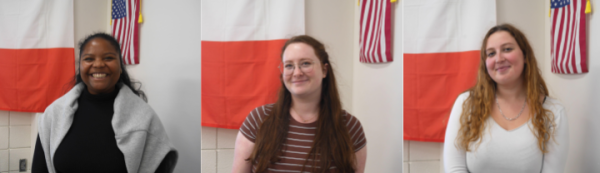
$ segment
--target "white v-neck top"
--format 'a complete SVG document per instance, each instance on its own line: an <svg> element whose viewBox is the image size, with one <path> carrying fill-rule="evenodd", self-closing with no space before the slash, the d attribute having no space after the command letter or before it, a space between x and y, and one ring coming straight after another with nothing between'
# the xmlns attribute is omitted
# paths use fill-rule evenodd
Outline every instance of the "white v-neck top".
<svg viewBox="0 0 600 173"><path fill-rule="evenodd" d="M497 124L490 116L486 121L486 128L479 145L473 145L470 152L457 148L456 141L457 136L460 126L460 119L463 103L469 95L468 91L467 93L460 94L455 103L451 112L445 136L444 151L444 168L446 173L509 173L563 173L568 153L569 138L567 117L564 108L558 100L547 97L542 106L553 113L555 118L555 141L551 141L546 145L549 153L543 154L539 148L537 139L532 131L533 125L530 120L518 128L508 131Z"/></svg>

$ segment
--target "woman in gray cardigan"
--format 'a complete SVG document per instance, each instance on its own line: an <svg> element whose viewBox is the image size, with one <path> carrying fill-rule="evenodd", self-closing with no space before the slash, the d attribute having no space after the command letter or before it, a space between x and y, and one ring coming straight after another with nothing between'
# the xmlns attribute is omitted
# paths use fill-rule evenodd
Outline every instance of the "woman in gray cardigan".
<svg viewBox="0 0 600 173"><path fill-rule="evenodd" d="M40 118L38 124L39 135L36 144L32 167L32 172L48 172L52 173L63 172L172 172L177 159L177 153L172 146L162 125L157 115L147 103L143 92L134 88L123 63L119 44L111 35L99 33L87 37L79 46L80 54L80 61L79 72L75 77L75 86L67 93L47 107L44 113Z"/></svg>

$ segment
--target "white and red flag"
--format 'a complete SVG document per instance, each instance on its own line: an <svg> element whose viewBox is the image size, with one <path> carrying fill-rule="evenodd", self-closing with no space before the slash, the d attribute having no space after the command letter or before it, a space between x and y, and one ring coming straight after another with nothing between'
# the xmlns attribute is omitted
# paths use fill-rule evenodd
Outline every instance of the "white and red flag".
<svg viewBox="0 0 600 173"><path fill-rule="evenodd" d="M43 112L48 105L72 88L70 83L75 75L73 5L73 0L30 0L24 1L18 0L0 1L0 110L28 112Z"/></svg>
<svg viewBox="0 0 600 173"><path fill-rule="evenodd" d="M359 0L361 10L360 17L360 36L359 40L360 54L360 62L367 63L384 63L393 61L393 58L391 54L391 28L392 30L391 21L392 8L390 0Z"/></svg>
<svg viewBox="0 0 600 173"><path fill-rule="evenodd" d="M552 23L551 30L551 51L552 63L551 70L553 73L568 74L588 73L586 42L586 14L592 11L588 0L587 4L585 0L551 0L551 19Z"/></svg>
<svg viewBox="0 0 600 173"><path fill-rule="evenodd" d="M201 59L202 126L206 126L223 128L238 129L250 111L261 105L274 102L277 98L277 92L281 84L278 66L281 62L281 49L286 40L293 36L305 34L304 5L304 0L204 0L201 9Z"/></svg>
<svg viewBox="0 0 600 173"><path fill-rule="evenodd" d="M140 0L112 0L111 12L111 21L112 35L116 38L119 43L121 47L122 56L124 64L130 65L135 64L139 64L139 23L142 22L140 10Z"/></svg>
<svg viewBox="0 0 600 173"><path fill-rule="evenodd" d="M480 47L487 31L496 24L496 0L404 0L404 55L404 139L435 142L443 142L447 123L452 106L458 95L474 85L480 60Z"/></svg>

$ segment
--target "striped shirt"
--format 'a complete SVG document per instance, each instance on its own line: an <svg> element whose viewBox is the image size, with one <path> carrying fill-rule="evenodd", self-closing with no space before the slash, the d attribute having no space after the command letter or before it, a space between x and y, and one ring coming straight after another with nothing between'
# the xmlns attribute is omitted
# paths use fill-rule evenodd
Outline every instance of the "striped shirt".
<svg viewBox="0 0 600 173"><path fill-rule="evenodd" d="M268 172L300 172L305 161L311 149L315 135L317 126L317 122L309 123L301 123L290 117L290 126L287 138L283 145L284 151L283 155L278 157L281 159L276 163L268 168ZM270 113L274 105L273 104L269 104L258 107L252 111L250 113L240 128L240 132L248 139L254 143L256 139L256 135L260 126ZM349 130L349 134L355 151L356 152L366 146L366 140L360 121L355 117L343 111L346 124ZM335 172L335 167L331 167L331 171ZM305 167L310 169L310 164Z"/></svg>

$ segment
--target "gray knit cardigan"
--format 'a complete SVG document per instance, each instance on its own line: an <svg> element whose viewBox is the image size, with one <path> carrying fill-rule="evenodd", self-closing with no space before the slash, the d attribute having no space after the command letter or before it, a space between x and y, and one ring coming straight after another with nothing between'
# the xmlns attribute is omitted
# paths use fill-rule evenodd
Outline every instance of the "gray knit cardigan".
<svg viewBox="0 0 600 173"><path fill-rule="evenodd" d="M119 84L122 86L114 102L114 114L112 120L112 125L118 147L124 155L128 173L147 172L154 172L168 152L174 149L171 144L164 129L162 124L157 115L151 107L139 97L132 92L130 88ZM38 122L38 128L40 141L43 148L47 166L50 173L56 173L53 159L56 151L59 145L67 133L73 121L74 114L78 107L77 100L85 87L83 83L79 83L66 94L58 99L48 106Z"/></svg>

